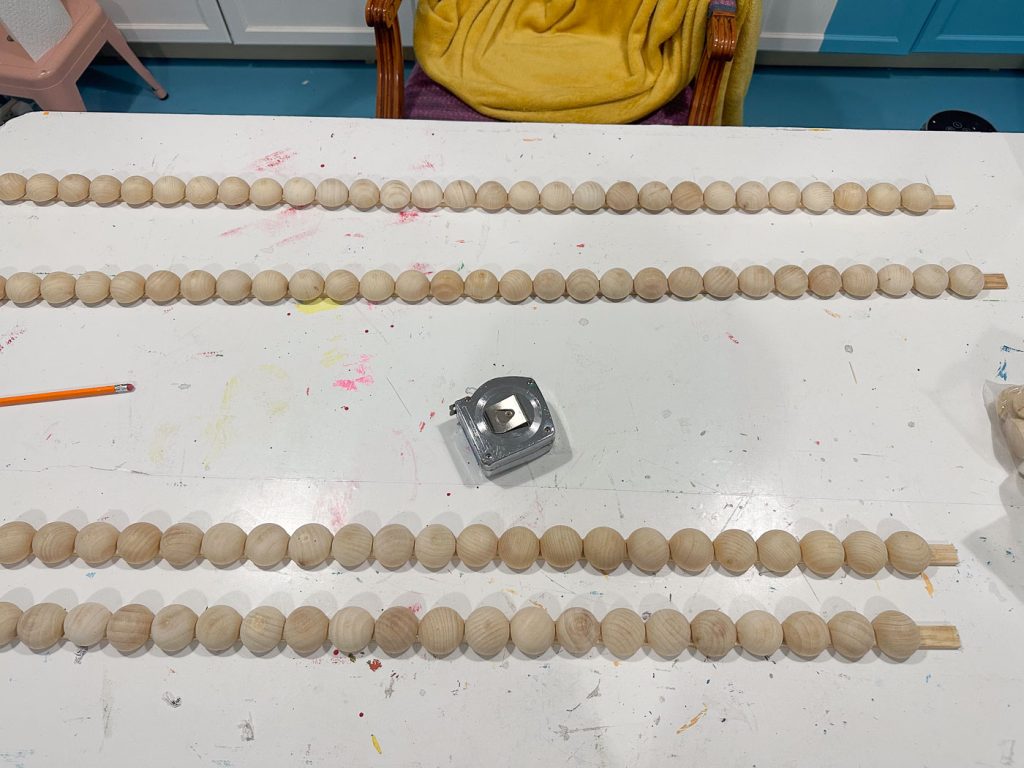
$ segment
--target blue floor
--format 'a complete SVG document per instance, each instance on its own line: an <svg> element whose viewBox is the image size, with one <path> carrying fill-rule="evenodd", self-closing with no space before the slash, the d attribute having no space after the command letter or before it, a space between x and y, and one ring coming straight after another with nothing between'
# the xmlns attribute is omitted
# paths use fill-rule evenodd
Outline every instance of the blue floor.
<svg viewBox="0 0 1024 768"><path fill-rule="evenodd" d="M1024 131L1024 71L763 67L756 69L746 103L746 125L889 129L918 129L933 113L947 109L964 109L982 115L1002 131ZM372 117L374 110L376 74L374 66L355 62L311 62L150 59L146 62L171 95L165 102L157 100L125 64L105 59L88 70L79 83L89 110L123 112L208 113Z"/></svg>

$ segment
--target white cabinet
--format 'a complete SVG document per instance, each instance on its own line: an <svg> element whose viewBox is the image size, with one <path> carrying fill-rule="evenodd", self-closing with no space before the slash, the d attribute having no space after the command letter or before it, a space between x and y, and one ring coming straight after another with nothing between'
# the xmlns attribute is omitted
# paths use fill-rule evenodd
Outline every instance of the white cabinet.
<svg viewBox="0 0 1024 768"><path fill-rule="evenodd" d="M374 32L365 23L365 0L292 0L286 3L279 0L220 0L220 6L235 44L293 45L374 46ZM412 45L413 0L406 0L400 6L399 17L405 45Z"/></svg>
<svg viewBox="0 0 1024 768"><path fill-rule="evenodd" d="M101 5L129 42L180 43L230 43L231 39L226 28L217 0L99 0Z"/></svg>
<svg viewBox="0 0 1024 768"><path fill-rule="evenodd" d="M760 35L759 50L785 51L818 51L825 36L825 32L837 4L837 0L763 0L762 30Z"/></svg>

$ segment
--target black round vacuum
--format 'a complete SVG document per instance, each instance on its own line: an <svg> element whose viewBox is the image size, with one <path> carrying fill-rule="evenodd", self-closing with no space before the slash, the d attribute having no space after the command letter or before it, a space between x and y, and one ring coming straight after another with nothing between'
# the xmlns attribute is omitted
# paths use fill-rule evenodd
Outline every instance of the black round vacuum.
<svg viewBox="0 0 1024 768"><path fill-rule="evenodd" d="M934 114L921 129L927 131L985 132L996 132L996 128L988 121L978 115L969 112L958 110L948 110Z"/></svg>

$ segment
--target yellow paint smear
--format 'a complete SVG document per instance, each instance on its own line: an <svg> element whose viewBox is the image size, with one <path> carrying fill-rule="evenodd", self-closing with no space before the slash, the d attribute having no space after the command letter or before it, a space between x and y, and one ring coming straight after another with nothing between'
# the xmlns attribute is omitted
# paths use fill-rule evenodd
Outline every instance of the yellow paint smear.
<svg viewBox="0 0 1024 768"><path fill-rule="evenodd" d="M923 580L925 588L930 597L934 595L934 588L933 584L927 574L923 573L922 572L921 576Z"/></svg>
<svg viewBox="0 0 1024 768"><path fill-rule="evenodd" d="M371 739L372 743L378 754L382 754L382 749L380 743L375 735L371 734Z"/></svg>
<svg viewBox="0 0 1024 768"><path fill-rule="evenodd" d="M834 318L838 319L842 317L840 314L828 309L824 309L825 313Z"/></svg>
<svg viewBox="0 0 1024 768"><path fill-rule="evenodd" d="M238 391L239 385L239 377L231 377L225 386L222 398L220 414L216 421L209 425L206 430L206 435L210 443L210 448L203 462L204 468L209 470L212 464L223 452L227 446L230 439L230 429L233 419L231 411L231 404Z"/></svg>
<svg viewBox="0 0 1024 768"><path fill-rule="evenodd" d="M331 349L324 352L321 359L321 365L326 368L328 368L341 362L345 358L345 354L336 349Z"/></svg>
<svg viewBox="0 0 1024 768"><path fill-rule="evenodd" d="M694 726L707 714L708 708L706 704L704 704L700 712L696 715L688 722L684 724L677 729L677 734L680 734L688 730Z"/></svg>
<svg viewBox="0 0 1024 768"><path fill-rule="evenodd" d="M341 305L329 298L322 298L309 302L301 302L296 304L296 308L298 312L308 315L339 308Z"/></svg>

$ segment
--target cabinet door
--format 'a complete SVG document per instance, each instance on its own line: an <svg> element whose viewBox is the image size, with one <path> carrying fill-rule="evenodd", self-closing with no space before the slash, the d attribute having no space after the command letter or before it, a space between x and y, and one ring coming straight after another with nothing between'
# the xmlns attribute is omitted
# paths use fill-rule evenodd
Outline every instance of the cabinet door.
<svg viewBox="0 0 1024 768"><path fill-rule="evenodd" d="M219 0L234 43L251 44L295 44L357 46L374 46L374 32L365 23L365 0L292 0L286 3L279 0ZM412 23L414 4L413 0L407 0L400 5L399 17L405 45L412 45Z"/></svg>
<svg viewBox="0 0 1024 768"><path fill-rule="evenodd" d="M827 27L820 50L826 52L873 54L905 54L911 51L935 4L935 0L838 0ZM1022 0L1006 0L1008 4Z"/></svg>
<svg viewBox="0 0 1024 768"><path fill-rule="evenodd" d="M229 35L216 0L100 0L100 4L129 42L183 43L200 42L232 42Z"/></svg>
<svg viewBox="0 0 1024 768"><path fill-rule="evenodd" d="M762 25L758 50L815 52L819 51L831 18L837 4L838 0L763 0Z"/></svg>
<svg viewBox="0 0 1024 768"><path fill-rule="evenodd" d="M938 0L935 10L914 48L918 52L935 52L1017 54L1024 53L1024 3L1020 0Z"/></svg>

